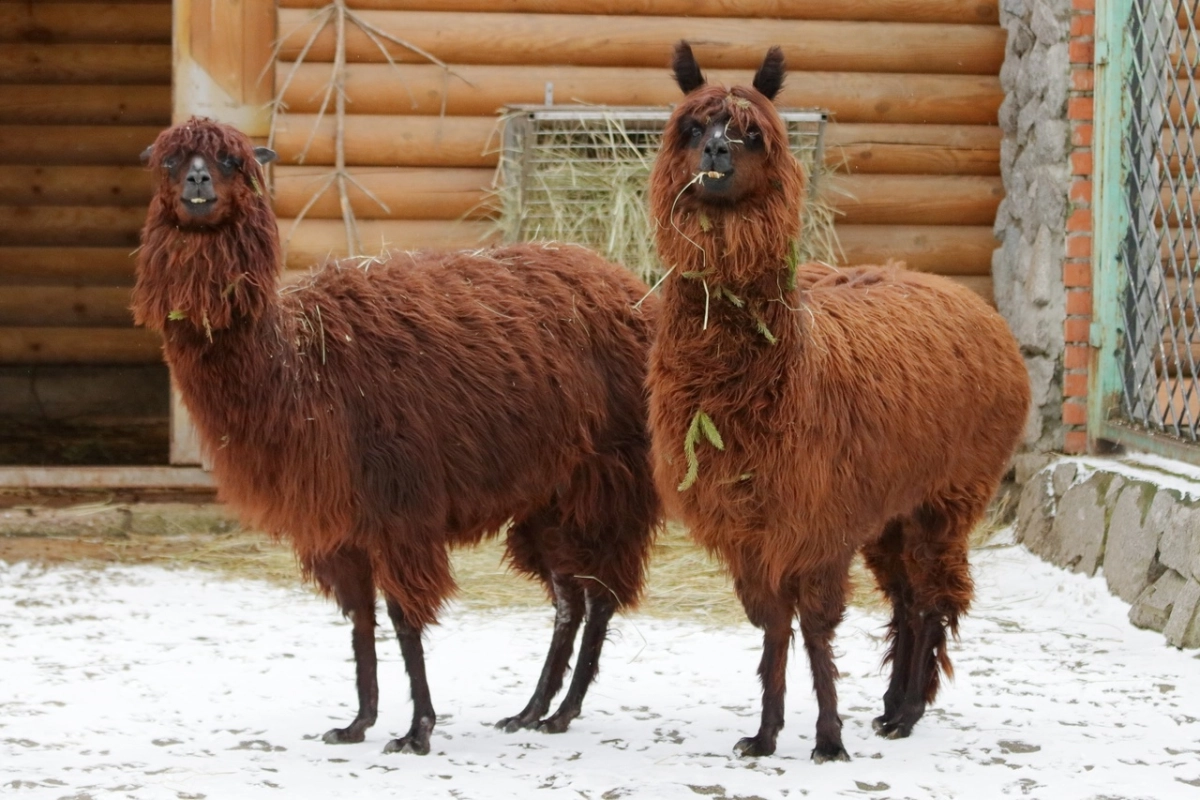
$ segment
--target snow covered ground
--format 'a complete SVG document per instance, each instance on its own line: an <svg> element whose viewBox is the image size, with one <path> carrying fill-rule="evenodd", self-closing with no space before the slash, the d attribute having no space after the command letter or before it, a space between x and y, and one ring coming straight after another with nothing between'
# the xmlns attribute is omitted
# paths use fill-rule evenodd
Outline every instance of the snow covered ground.
<svg viewBox="0 0 1200 800"><path fill-rule="evenodd" d="M384 742L408 729L407 683L396 645L381 629L381 715L363 744L332 746L320 742L320 733L351 718L355 702L349 628L331 604L299 588L154 567L50 568L0 562L0 795L15 798L623 798L869 797L874 798L1200 798L1200 657L1168 648L1160 635L1131 628L1126 606L1107 594L1103 581L1064 574L1014 546L976 553L977 601L953 653L958 675L907 741L885 741L871 734L870 719L881 711L882 617L852 610L838 636L845 743L854 760L817 766L809 760L816 711L802 648L790 660L787 724L774 757L745 761L731 754L734 742L757 727L759 636L749 625L723 628L643 617L619 619L582 717L562 736L498 732L490 723L523 707L537 674L550 630L549 611L450 609L427 640L430 680L439 719L430 756L382 755Z"/></svg>

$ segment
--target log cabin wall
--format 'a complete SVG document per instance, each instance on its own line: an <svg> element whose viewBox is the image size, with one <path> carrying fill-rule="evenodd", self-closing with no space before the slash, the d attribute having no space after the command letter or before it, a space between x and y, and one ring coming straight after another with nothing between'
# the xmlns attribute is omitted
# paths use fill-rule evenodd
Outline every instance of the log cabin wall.
<svg viewBox="0 0 1200 800"><path fill-rule="evenodd" d="M55 0L0 0L0 463L166 463L168 379L156 337L134 328L128 308L135 249L149 196L149 182L137 156L171 118L171 5L169 0L116 0L112 2L59 2Z"/></svg>
<svg viewBox="0 0 1200 800"><path fill-rule="evenodd" d="M952 275L991 297L992 226L1003 191L999 170L998 108L1003 98L998 76L1005 52L1005 31L999 27L997 0L353 0L349 4L367 23L449 64L453 76L418 53L347 25L345 157L350 173L388 206L386 210L362 193L351 192L364 247L472 246L489 232L487 195L498 156L497 112L504 104L541 103L549 81L557 104L666 105L679 98L667 68L673 42L690 39L711 81L747 83L769 45L782 44L790 67L781 105L826 108L833 114L826 141L827 162L836 170L827 195L841 214L837 229L847 264L902 258L913 268ZM281 0L278 23L282 42L276 74L286 112L276 116L276 203L284 233L291 233L287 268L303 269L329 252L345 252L345 235L335 192L323 194L292 233L292 224L334 162L335 121L329 113L317 121L336 50L332 24L313 39L299 66L292 69L318 25L313 15L326 0Z"/></svg>

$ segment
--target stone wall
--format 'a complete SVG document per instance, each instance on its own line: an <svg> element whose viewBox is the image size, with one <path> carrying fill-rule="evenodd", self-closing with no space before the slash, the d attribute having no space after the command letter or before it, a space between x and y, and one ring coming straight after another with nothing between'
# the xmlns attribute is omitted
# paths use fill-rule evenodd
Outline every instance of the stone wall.
<svg viewBox="0 0 1200 800"><path fill-rule="evenodd" d="M1091 576L1100 572L1112 592L1131 604L1129 619L1136 626L1162 631L1169 643L1178 647L1200 648L1200 471L1158 458L1133 462L1078 458L1060 460L1035 473L1023 488L1018 509L1017 534L1025 546L1053 564Z"/></svg>
<svg viewBox="0 0 1200 800"><path fill-rule="evenodd" d="M1062 419L1065 298L1063 275L1071 183L1071 130L1067 115L1071 83L1070 44L1073 0L1000 0L1000 23L1008 32L1006 58L999 77L1006 96L998 112L1002 135L1000 160L1007 193L999 208L994 230L1000 245L993 255L994 294L998 308L1008 321L1021 346L1031 377L1034 407L1024 441L1027 449L1044 452L1064 448Z"/></svg>

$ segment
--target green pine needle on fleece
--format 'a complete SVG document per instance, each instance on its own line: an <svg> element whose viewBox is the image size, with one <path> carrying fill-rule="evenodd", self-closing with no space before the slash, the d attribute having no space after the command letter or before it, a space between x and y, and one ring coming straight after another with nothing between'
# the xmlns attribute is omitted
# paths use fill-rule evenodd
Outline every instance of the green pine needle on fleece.
<svg viewBox="0 0 1200 800"><path fill-rule="evenodd" d="M684 451L688 468L684 478L676 489L681 492L690 488L698 478L699 462L695 447L702 437L711 445L722 452L725 448L722 437L710 417L702 410L695 413L684 440Z"/></svg>
<svg viewBox="0 0 1200 800"><path fill-rule="evenodd" d="M786 288L789 293L796 289L797 281L797 272L800 259L800 244L798 240L792 240L789 254L786 260Z"/></svg>
<svg viewBox="0 0 1200 800"><path fill-rule="evenodd" d="M173 310L168 313L167 318L168 320L177 321L186 319L186 313L181 310Z"/></svg>

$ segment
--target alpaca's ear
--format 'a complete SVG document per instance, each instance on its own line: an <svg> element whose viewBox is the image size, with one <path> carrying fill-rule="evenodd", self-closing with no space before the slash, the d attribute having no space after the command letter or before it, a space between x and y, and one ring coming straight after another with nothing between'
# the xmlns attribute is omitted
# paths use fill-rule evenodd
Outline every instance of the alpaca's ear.
<svg viewBox="0 0 1200 800"><path fill-rule="evenodd" d="M705 84L705 79L701 71L690 46L686 41L681 40L675 47L673 62L673 69L676 81L685 95Z"/></svg>
<svg viewBox="0 0 1200 800"><path fill-rule="evenodd" d="M143 165L147 165L149 164L153 149L153 143L151 145L144 149L140 155L140 160Z"/></svg>
<svg viewBox="0 0 1200 800"><path fill-rule="evenodd" d="M255 157L259 164L265 165L274 161L278 158L277 153L273 150L264 146L259 146L254 148Z"/></svg>
<svg viewBox="0 0 1200 800"><path fill-rule="evenodd" d="M782 49L778 46L773 46L767 53L762 64L754 76L752 86L769 100L773 100L782 87L785 71L785 61Z"/></svg>

